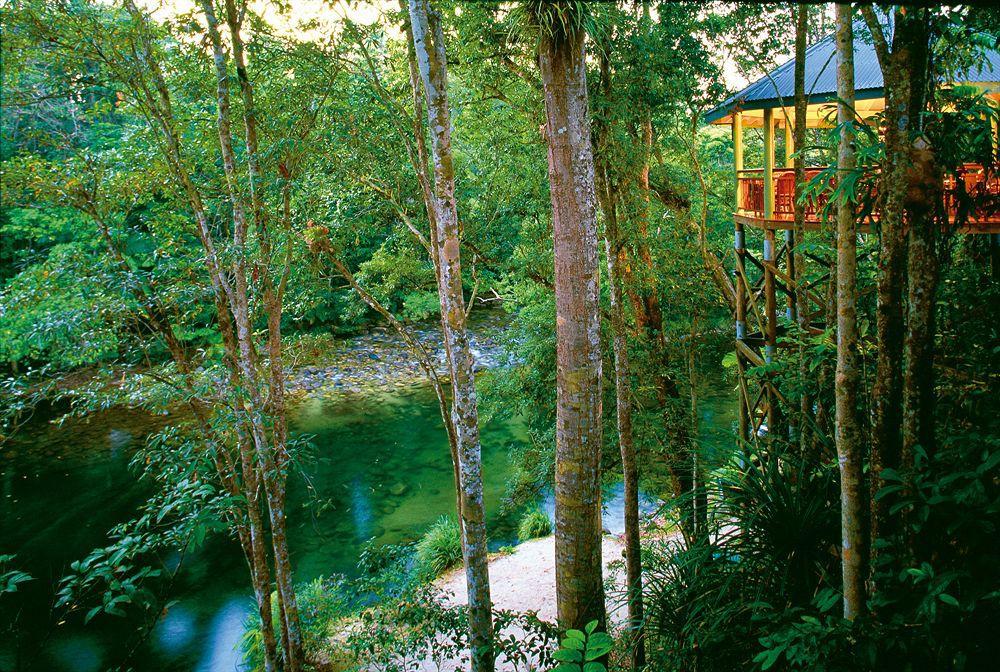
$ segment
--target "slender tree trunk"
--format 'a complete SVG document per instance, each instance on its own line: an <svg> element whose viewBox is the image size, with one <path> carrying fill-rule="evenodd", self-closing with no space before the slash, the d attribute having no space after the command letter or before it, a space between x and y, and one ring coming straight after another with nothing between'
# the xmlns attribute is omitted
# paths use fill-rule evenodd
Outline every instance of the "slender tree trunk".
<svg viewBox="0 0 1000 672"><path fill-rule="evenodd" d="M407 344L418 359L435 392L439 408L448 436L451 453L456 500L456 515L461 516L462 497L461 478L459 468L457 441L444 385L437 373L432 356L419 341L415 339L401 322L372 295L359 284L354 276L340 260L331 255L332 264L365 303L387 320Z"/></svg>
<svg viewBox="0 0 1000 672"><path fill-rule="evenodd" d="M796 8L795 67L794 72L794 147L797 153L794 159L795 182L796 188L793 206L794 248L790 252L793 256L793 281L795 288L795 304L798 324L803 339L809 334L809 306L805 274L805 257L801 250L805 242L805 205L800 199L806 182L805 157L802 151L806 143L806 130L808 101L805 86L805 66L808 29L809 5L799 4ZM812 442L811 438L813 401L809 382L811 378L806 357L806 349L803 343L798 349L800 398L799 403L798 435L800 454L806 459ZM813 462L812 455L806 461Z"/></svg>
<svg viewBox="0 0 1000 672"><path fill-rule="evenodd" d="M494 665L492 610L488 570L486 525L483 501L481 453L473 361L466 329L466 314L461 275L459 224L455 198L455 183L451 144L451 124L447 93L447 64L440 16L430 8L427 0L410 0L409 5L413 43L426 99L434 165L434 196L436 223L432 244L437 250L440 301L445 345L450 365L453 396L452 414L457 443L461 478L461 517L469 603L472 656L472 669L476 672L490 672Z"/></svg>
<svg viewBox="0 0 1000 672"><path fill-rule="evenodd" d="M586 78L585 31L553 24L543 29L539 47L539 64L545 99L550 189L553 214L555 273L557 365L556 476L556 519L555 552L558 620L563 628L581 628L595 619L603 626L606 618L602 570L600 467L602 432L601 357L599 311L599 271L593 158ZM566 4L560 2L555 11L568 11Z"/></svg>
<svg viewBox="0 0 1000 672"><path fill-rule="evenodd" d="M245 275L240 284L233 284L221 265L202 198L184 162L170 96L162 70L154 52L145 17L130 0L126 0L125 7L137 25L138 33L136 51L142 71L148 74L148 80L141 77L128 78L125 83L132 89L163 137L164 158L190 206L196 223L196 232L205 252L204 262L211 282L219 327L225 349L224 360L229 371L231 391L237 408L245 407L244 392L248 387L252 394L256 389L256 382L252 377L249 385L244 381L248 328L246 308ZM257 527L258 533L250 538L260 540L260 545L253 547L253 562L256 572L255 582L266 581L267 558L262 559L263 529L253 509L258 505L257 494L261 471L265 480L273 470L263 467L254 454L260 455L262 435L254 413L245 413L239 422L238 432L245 431L245 436L239 440L250 527ZM222 86L226 77L224 60L220 64L221 41L214 15L214 7L209 6L214 57L219 81L220 145L223 151L228 183L232 178L233 163L228 125L228 89ZM284 644L283 653L288 670L299 669L293 646L289 644L287 624L283 616L281 632ZM268 613L267 617L262 616L262 625L270 618L270 592L269 587L259 601L260 611ZM242 250L242 212L236 212L240 202L234 202L234 217L240 216L237 243ZM265 656L272 645L265 634Z"/></svg>
<svg viewBox="0 0 1000 672"><path fill-rule="evenodd" d="M616 420L622 464L624 492L624 518L626 573L626 587L629 621L634 639L629 646L632 668L639 669L645 666L645 643L643 635L643 612L641 550L639 520L638 466L634 442L631 372L626 336L623 283L624 279L624 268L627 263L626 245L619 229L616 174L615 167L611 165L613 152L610 146L610 120L602 120L595 130L594 137L597 154L595 160L597 194L605 220L605 247L610 299L610 310L616 398ZM610 93L610 65L606 48L600 56L602 92L607 99Z"/></svg>
<svg viewBox="0 0 1000 672"><path fill-rule="evenodd" d="M236 465L222 457L228 453L210 423L209 411L198 397L191 375L192 369L188 356L174 332L173 325L160 317L159 303L155 296L146 293L141 284L128 282L134 297L143 308L150 325L163 339L183 381L183 385L189 396L188 403L204 436L210 440L216 453L215 462L217 474L223 487L234 497L242 496L245 506L246 523L238 510L231 514L248 566L262 625L265 672L276 670L277 649L272 622L270 581L266 555L263 545L263 528L258 509L256 469L246 445L246 433L237 426L237 438L240 449L243 483L242 492L237 484ZM113 239L107 224L91 203L87 210L95 220L109 254L127 277L131 272L130 265ZM228 312L220 312L220 332L223 338L227 362L235 362L231 325L227 320ZM230 377L230 385L235 392L239 384Z"/></svg>
<svg viewBox="0 0 1000 672"><path fill-rule="evenodd" d="M861 428L857 410L857 393L861 384L858 351L858 334L856 310L857 252L856 222L851 202L845 196L837 206L837 361L835 383L836 409L835 432L840 471L842 548L841 552L845 618L852 620L865 612L866 554L863 469ZM838 172L843 180L855 167L852 124L854 120L854 74L852 8L850 4L837 5L837 54L838 122L843 129L838 148Z"/></svg>
<svg viewBox="0 0 1000 672"><path fill-rule="evenodd" d="M410 152L411 163L418 178L429 224L430 238L434 239L437 226L433 193L429 176L428 155L424 122L425 114L423 101L424 96L418 68L408 7L408 0L399 0L400 8L405 14L403 25L407 48L408 71L411 88L413 108L412 131L416 152ZM443 387L439 382L436 387L443 422L448 432L457 502L456 514L461 522L462 516L461 477L459 464L457 439L449 407L445 399L441 394ZM437 246L427 241L425 246L432 260L436 278L436 284L440 291L440 277Z"/></svg>
<svg viewBox="0 0 1000 672"><path fill-rule="evenodd" d="M266 410L271 420L271 442L274 462L273 485L268 484L270 472L265 472L264 480L268 495L276 578L281 596L282 613L286 623L290 656L294 661L292 667L298 667L304 659L299 618L288 548L285 515L288 456L287 449L288 433L286 415L281 332L282 296L274 281L271 266L273 258L273 244L263 206L260 189L261 175L259 159L256 110L252 85L249 80L240 27L241 20L233 0L225 0L226 16L243 107L250 202L249 206L264 263L258 265L264 310L267 322L267 338L268 366ZM290 262L286 255L285 264Z"/></svg>
<svg viewBox="0 0 1000 672"><path fill-rule="evenodd" d="M633 433L633 416L630 366L625 335L625 323L621 285L621 266L625 261L617 226L606 219L607 230L605 240L610 291L612 332L615 368L616 418L623 473L626 576L630 627L634 632L635 640L632 650L632 669L640 669L645 666L645 641L643 635L643 610L641 552L639 521L639 475Z"/></svg>

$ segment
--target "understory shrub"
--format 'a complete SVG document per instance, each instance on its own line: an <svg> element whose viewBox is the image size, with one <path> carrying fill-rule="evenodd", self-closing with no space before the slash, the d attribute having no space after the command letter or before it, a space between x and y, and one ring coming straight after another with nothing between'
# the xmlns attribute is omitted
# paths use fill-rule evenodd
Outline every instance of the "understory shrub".
<svg viewBox="0 0 1000 672"><path fill-rule="evenodd" d="M441 516L427 531L416 544L416 561L421 573L428 577L434 577L455 566L462 561L461 535L458 523L455 519L447 516Z"/></svg>
<svg viewBox="0 0 1000 672"><path fill-rule="evenodd" d="M392 670L443 669L445 662L459 663L457 669L467 669L469 664L468 620L466 608L445 606L443 599L431 586L423 584L394 599L380 601L365 609L339 633L334 635L331 656L339 660L353 660L357 669L387 671ZM495 646L497 668L523 672L551 669L552 653L558 643L556 627L538 619L533 612L523 613L494 610Z"/></svg>
<svg viewBox="0 0 1000 672"><path fill-rule="evenodd" d="M353 606L351 598L353 592L347 588L347 580L342 577L325 578L321 576L309 582L298 586L296 592L304 650L308 662L313 665L327 657L328 643L335 624L350 614ZM244 654L244 662L248 670L256 672L264 669L263 634L258 616L254 615L247 623L241 642L241 648ZM277 594L273 592L271 601L272 607L272 623L277 624L280 618ZM281 644L280 631L276 627L275 634L280 656Z"/></svg>
<svg viewBox="0 0 1000 672"><path fill-rule="evenodd" d="M535 508L526 512L520 520L518 527L518 541L523 542L536 538L547 536L552 533L552 525L547 514L539 508Z"/></svg>

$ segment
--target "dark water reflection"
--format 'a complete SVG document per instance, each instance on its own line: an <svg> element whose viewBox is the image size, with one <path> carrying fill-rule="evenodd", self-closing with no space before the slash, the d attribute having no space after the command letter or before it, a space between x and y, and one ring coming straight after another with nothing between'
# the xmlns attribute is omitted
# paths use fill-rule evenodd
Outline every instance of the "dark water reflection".
<svg viewBox="0 0 1000 672"><path fill-rule="evenodd" d="M140 619L99 616L84 628L78 614L61 624L52 612L53 588L71 563L106 542L106 531L132 515L148 493L146 484L137 482L127 466L132 452L148 434L175 419L122 411L109 411L84 421L73 421L58 427L40 422L0 451L0 554L17 553L16 565L37 577L0 602L0 671L26 669L56 672L91 672L117 666L137 639ZM308 400L296 405L289 420L295 434L312 436L312 448L289 485L289 540L298 581L324 575L353 572L363 543L391 544L412 540L440 515L455 511L449 452L433 394L428 389L416 388L392 393ZM171 604L160 616L150 636L137 647L129 662L134 670L230 672L239 668L238 644L250 603L246 567L236 543L218 536L186 556L170 593ZM514 520L500 516L500 504L509 470L509 446L525 439L518 421L499 421L483 427L485 497L494 548L512 540ZM708 429L731 438L731 404L726 396L706 403L703 418L714 415ZM607 526L616 530L621 508L614 487L608 500ZM175 566L180 557L169 557L164 563Z"/></svg>
<svg viewBox="0 0 1000 672"><path fill-rule="evenodd" d="M83 628L78 615L61 624L51 613L52 589L71 563L106 542L106 530L131 516L148 493L148 486L136 481L128 466L131 453L147 435L172 419L113 410L59 427L43 423L29 428L4 450L0 478L0 553L17 553L16 565L37 578L3 599L0 617L0 670L26 669L89 672L118 664L136 636L137 618L122 619L100 616ZM294 409L289 420L294 433L312 435L312 446L289 485L289 540L298 581L336 573L352 573L363 543L398 543L416 538L438 516L455 511L450 458L435 399L429 390L419 388L395 393L306 400ZM237 646L248 607L247 570L237 545L227 538L214 538L185 557L171 594L172 603L130 661L136 670L235 670L238 666ZM518 422L495 423L483 428L486 504L499 539L509 534L510 524L498 515L508 469L508 446L521 438ZM16 626L17 637L11 637L7 626ZM165 558L168 567L179 559Z"/></svg>

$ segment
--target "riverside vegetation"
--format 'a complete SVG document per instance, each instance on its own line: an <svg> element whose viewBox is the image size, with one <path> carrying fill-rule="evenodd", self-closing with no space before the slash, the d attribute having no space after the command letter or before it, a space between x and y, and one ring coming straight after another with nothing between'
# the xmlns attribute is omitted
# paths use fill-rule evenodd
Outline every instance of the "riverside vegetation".
<svg viewBox="0 0 1000 672"><path fill-rule="evenodd" d="M190 636L177 595L218 547L239 590L237 660L252 670L698 670L986 670L1000 656L1000 403L1000 234L967 234L996 215L997 148L1000 15L993 7L861 4L401 0L381 2L11 0L3 6L0 243L0 401L4 536L0 548L0 670L172 669L184 664L157 653ZM538 618L539 605L497 610L507 585L490 581L491 560L518 558L515 543L552 543L553 619ZM785 127L787 235L775 259L775 229L733 232L733 215L774 172L774 108ZM121 481L88 477L73 492L44 493L40 473L58 469L72 442L129 465ZM752 101L734 103L733 135L703 121L742 81L795 89L754 126ZM818 113L809 92L808 43L826 45L835 82ZM37 538L55 531L92 549L43 557ZM103 526L96 537L64 527L78 505ZM442 593L441 573L459 571L464 600ZM734 408L758 390L766 418ZM860 72L882 74L878 109ZM130 434L109 419L126 412L144 420ZM80 645L87 632L106 633L107 652ZM402 507L421 527L381 524ZM624 558L601 556L612 526ZM327 511L352 522L325 537ZM751 268L748 244L764 243L764 261ZM762 186L762 210L774 215L775 197ZM746 342L768 342L758 361ZM761 289L742 291L759 269ZM854 68L866 44L873 61Z"/></svg>

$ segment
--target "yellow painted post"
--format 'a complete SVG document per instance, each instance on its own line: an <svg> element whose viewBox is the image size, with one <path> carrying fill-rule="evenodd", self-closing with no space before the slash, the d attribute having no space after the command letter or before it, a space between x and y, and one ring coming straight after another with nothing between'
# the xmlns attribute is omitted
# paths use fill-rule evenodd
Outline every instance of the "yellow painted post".
<svg viewBox="0 0 1000 672"><path fill-rule="evenodd" d="M763 119L764 141L764 169L763 173L764 185L764 209L765 219L772 219L774 215L774 177L773 173L775 152L774 147L774 122L773 109L765 109Z"/></svg>
<svg viewBox="0 0 1000 672"><path fill-rule="evenodd" d="M736 174L736 210L739 211L742 207L742 188L740 180L740 171L744 169L743 158L743 137L742 112L736 111L733 114L733 122L732 127L734 151L734 166Z"/></svg>
<svg viewBox="0 0 1000 672"><path fill-rule="evenodd" d="M793 128L788 118L786 116L784 129L785 149L785 155L784 168L793 168L794 164L793 155L795 150L793 136Z"/></svg>

